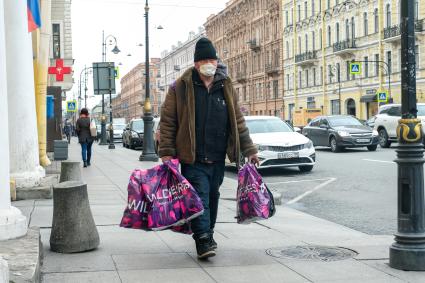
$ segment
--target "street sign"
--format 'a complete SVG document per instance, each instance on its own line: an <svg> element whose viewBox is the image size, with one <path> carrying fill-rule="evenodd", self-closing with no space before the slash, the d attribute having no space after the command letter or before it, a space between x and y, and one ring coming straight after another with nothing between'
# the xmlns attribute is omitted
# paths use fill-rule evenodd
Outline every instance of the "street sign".
<svg viewBox="0 0 425 283"><path fill-rule="evenodd" d="M77 112L77 104L76 100L66 101L66 106L67 112Z"/></svg>
<svg viewBox="0 0 425 283"><path fill-rule="evenodd" d="M104 94L116 94L115 85L115 67L113 62L101 62L99 63L93 63L93 79L94 93L95 95Z"/></svg>
<svg viewBox="0 0 425 283"><path fill-rule="evenodd" d="M360 75L361 73L361 64L357 62L354 62L350 63L350 74L355 75Z"/></svg>
<svg viewBox="0 0 425 283"><path fill-rule="evenodd" d="M377 101L380 102L388 102L388 91L382 90L378 91L377 92Z"/></svg>

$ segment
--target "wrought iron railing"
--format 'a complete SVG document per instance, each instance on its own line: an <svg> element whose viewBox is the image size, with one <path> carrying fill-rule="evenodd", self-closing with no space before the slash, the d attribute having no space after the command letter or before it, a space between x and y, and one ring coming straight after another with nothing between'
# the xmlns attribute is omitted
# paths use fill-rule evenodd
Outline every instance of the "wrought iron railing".
<svg viewBox="0 0 425 283"><path fill-rule="evenodd" d="M337 52L349 49L352 49L357 48L356 44L356 40L354 39L346 39L348 40L340 41L338 42L333 44L333 52Z"/></svg>
<svg viewBox="0 0 425 283"><path fill-rule="evenodd" d="M295 58L295 62L297 63L309 60L312 60L317 59L317 51L307 51L307 52L300 54L296 55Z"/></svg>

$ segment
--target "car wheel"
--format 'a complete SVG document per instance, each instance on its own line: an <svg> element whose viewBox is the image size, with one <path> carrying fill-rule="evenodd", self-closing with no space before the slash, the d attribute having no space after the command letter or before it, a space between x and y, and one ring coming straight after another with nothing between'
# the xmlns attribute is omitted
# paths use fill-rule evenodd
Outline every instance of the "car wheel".
<svg viewBox="0 0 425 283"><path fill-rule="evenodd" d="M306 165L302 166L299 166L299 170L302 172L308 172L312 171L313 167L313 165Z"/></svg>
<svg viewBox="0 0 425 283"><path fill-rule="evenodd" d="M343 149L342 148L341 146L338 146L337 142L335 138L336 137L332 137L330 140L330 143L331 151L335 153L338 152L339 152Z"/></svg>
<svg viewBox="0 0 425 283"><path fill-rule="evenodd" d="M388 135L385 129L381 129L378 131L379 135L379 145L383 148L389 148L391 145L391 141L389 141Z"/></svg>
<svg viewBox="0 0 425 283"><path fill-rule="evenodd" d="M377 149L377 145L369 145L371 146L367 146L367 149L370 151L376 151Z"/></svg>

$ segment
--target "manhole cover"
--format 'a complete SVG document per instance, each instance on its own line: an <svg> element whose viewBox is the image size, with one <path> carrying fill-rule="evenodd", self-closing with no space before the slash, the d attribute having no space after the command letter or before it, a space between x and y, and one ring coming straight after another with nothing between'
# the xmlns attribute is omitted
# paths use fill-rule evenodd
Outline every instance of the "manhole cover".
<svg viewBox="0 0 425 283"><path fill-rule="evenodd" d="M333 261L337 261L346 259L351 258L357 255L355 251L344 248L337 247L315 246L293 246L291 247L279 248L275 248L267 249L266 252L268 255L279 258L285 258L305 260L314 261L322 261L326 262Z"/></svg>

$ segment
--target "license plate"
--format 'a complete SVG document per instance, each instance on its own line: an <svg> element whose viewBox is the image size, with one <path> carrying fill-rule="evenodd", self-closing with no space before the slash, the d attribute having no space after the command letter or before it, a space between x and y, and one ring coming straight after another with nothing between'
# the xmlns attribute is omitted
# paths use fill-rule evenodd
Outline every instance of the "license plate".
<svg viewBox="0 0 425 283"><path fill-rule="evenodd" d="M369 143L370 141L370 139L356 139L356 142L361 143Z"/></svg>
<svg viewBox="0 0 425 283"><path fill-rule="evenodd" d="M278 153L278 158L281 159L288 159L297 158L299 157L299 153L297 152L284 152L282 153Z"/></svg>

